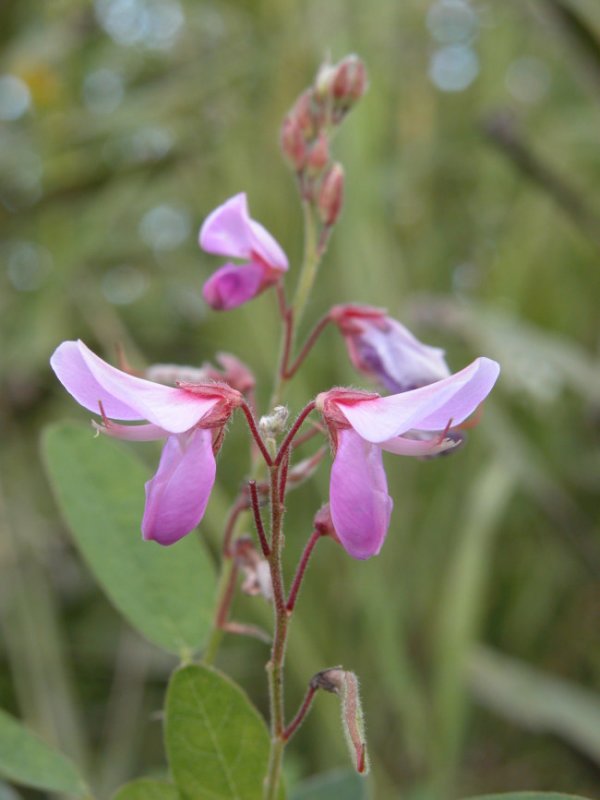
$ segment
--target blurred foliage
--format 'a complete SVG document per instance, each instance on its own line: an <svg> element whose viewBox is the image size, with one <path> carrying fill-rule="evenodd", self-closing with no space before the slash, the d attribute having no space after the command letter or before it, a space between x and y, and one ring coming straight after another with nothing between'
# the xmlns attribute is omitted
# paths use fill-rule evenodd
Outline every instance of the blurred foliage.
<svg viewBox="0 0 600 800"><path fill-rule="evenodd" d="M373 764L373 797L420 799L531 788L598 796L600 766L574 738L557 738L567 721L533 732L511 691L511 703L489 701L497 675L474 646L481 641L542 673L537 693L554 680L598 692L600 425L599 236L600 8L596 0L402 0L306 0L95 0L18 1L0 4L0 91L0 429L0 705L81 764L100 799L134 776L164 770L159 710L172 660L138 638L108 605L76 553L52 503L38 457L39 430L49 420L87 417L60 389L48 368L48 357L60 340L79 337L110 359L120 341L136 366L162 361L198 364L220 350L232 351L255 367L265 403L279 340L276 307L270 294L228 315L206 311L200 286L218 262L198 250L194 234L207 213L231 194L247 190L253 215L273 232L297 267L301 254L301 223L293 181L276 152L279 121L325 55L358 51L369 67L371 90L340 134L335 149L347 172L347 202L310 307L315 319L333 302L356 301L386 306L428 342L446 347L455 369L480 352L502 361L503 378L464 451L427 463L389 459L393 526L383 556L358 564L327 540L311 565L292 634L289 658L291 710L314 671L338 662L360 674ZM306 776L346 763L335 698L319 697L288 758L289 775ZM292 413L317 391L356 380L336 332L328 331L293 385ZM215 547L227 508L246 469L240 424L234 423L220 459L219 483L201 530ZM265 709L264 644L227 638L219 661ZM327 495L327 468L290 499L288 534L290 570L310 530L311 513ZM238 602L235 617L266 618L255 599Z"/></svg>

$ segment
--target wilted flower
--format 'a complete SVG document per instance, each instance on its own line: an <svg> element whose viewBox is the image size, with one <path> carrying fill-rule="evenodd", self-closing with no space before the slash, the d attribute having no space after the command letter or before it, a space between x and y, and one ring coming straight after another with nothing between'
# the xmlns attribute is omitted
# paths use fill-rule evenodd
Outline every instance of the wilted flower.
<svg viewBox="0 0 600 800"><path fill-rule="evenodd" d="M213 274L204 285L203 294L207 303L216 310L227 310L237 307L250 300L278 281L288 268L287 257L279 245L263 226L250 218L245 193L241 193L226 201L209 215L202 226L199 237L200 246L208 253L244 260L242 264L227 263Z"/></svg>
<svg viewBox="0 0 600 800"><path fill-rule="evenodd" d="M387 492L387 482L382 460L382 450L401 455L424 456L442 452L456 446L456 441L448 431L452 425L458 425L471 415L491 390L499 374L499 364L487 358L478 358L460 372L424 387L384 397L375 394L345 389L333 389L318 396L316 401L330 432L334 454L330 485L330 512L337 536L349 554L362 560L379 553L388 529L393 503Z"/></svg>
<svg viewBox="0 0 600 800"><path fill-rule="evenodd" d="M389 391L397 393L421 387L450 376L443 350L423 344L401 323L387 315L385 310L368 306L348 304L333 307L329 316L337 325L345 340L350 359L357 370L385 387Z"/></svg>
<svg viewBox="0 0 600 800"><path fill-rule="evenodd" d="M97 426L98 430L113 437L135 441L166 440L156 475L146 483L146 503L141 527L144 539L153 539L164 545L172 544L190 532L202 519L215 479L216 465L213 449L213 431L219 434L233 411L241 402L241 394L226 384L212 383L180 383L176 388L155 383L112 367L97 356L82 341L67 341L58 346L51 359L51 365L64 387L83 407L102 416L103 424ZM147 424L125 425L114 423L113 419L130 422L147 420Z"/></svg>

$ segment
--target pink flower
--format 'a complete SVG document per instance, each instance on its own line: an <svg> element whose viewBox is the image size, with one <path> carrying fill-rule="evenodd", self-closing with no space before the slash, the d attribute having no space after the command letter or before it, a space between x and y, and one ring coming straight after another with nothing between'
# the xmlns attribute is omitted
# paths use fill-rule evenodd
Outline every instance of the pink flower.
<svg viewBox="0 0 600 800"><path fill-rule="evenodd" d="M345 339L350 359L357 370L381 384L390 392L401 392L421 387L449 376L450 371L446 363L443 350L423 344L401 323L387 315L385 310L362 305L339 305L331 309L330 317L338 326Z"/></svg>
<svg viewBox="0 0 600 800"><path fill-rule="evenodd" d="M356 558L365 559L379 553L387 532L393 503L387 492L387 483L382 461L382 450L401 455L424 456L442 452L455 446L456 441L448 431L451 426L460 424L471 415L490 392L499 374L499 364L487 358L478 358L460 372L424 387L384 397L375 394L345 389L333 389L318 396L316 401L330 432L334 454L330 485L330 512L337 536L348 553Z"/></svg>
<svg viewBox="0 0 600 800"><path fill-rule="evenodd" d="M240 393L225 384L210 383L200 384L181 383L174 388L140 378L112 367L97 356L81 341L67 341L58 346L51 359L51 366L64 387L84 408L102 415L103 424L96 427L104 433L117 438L139 441L166 439L157 472L146 484L146 503L141 527L144 539L152 539L164 545L172 544L190 532L202 519L215 479L216 466L213 448L213 430L218 435L234 409L242 402ZM134 422L146 420L147 424L127 425L116 424L113 419Z"/></svg>
<svg viewBox="0 0 600 800"><path fill-rule="evenodd" d="M206 252L231 258L242 259L245 263L237 265L229 262L214 273L204 285L203 294L207 303L216 310L229 310L247 302L278 281L288 268L287 257L279 245L263 226L250 218L245 192L231 198L212 212L205 221L200 231L199 244Z"/></svg>

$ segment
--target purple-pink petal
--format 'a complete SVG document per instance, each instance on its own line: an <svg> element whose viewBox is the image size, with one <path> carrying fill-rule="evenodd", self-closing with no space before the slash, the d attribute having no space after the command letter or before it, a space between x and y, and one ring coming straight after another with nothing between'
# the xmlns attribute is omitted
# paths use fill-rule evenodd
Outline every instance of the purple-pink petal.
<svg viewBox="0 0 600 800"><path fill-rule="evenodd" d="M499 373L499 366L495 361L485 358L478 358L462 370L444 379L418 389L389 396L345 404L341 402L337 405L355 431L369 442L381 443L402 435L411 429L435 431L444 429L451 419L453 425L458 425L471 415L493 388Z"/></svg>
<svg viewBox="0 0 600 800"><path fill-rule="evenodd" d="M173 544L195 528L203 517L215 479L216 465L212 447L212 435L210 430L198 428L187 434L169 437L163 449L158 469L153 478L146 483L146 503L142 524L143 539L156 541L163 545Z"/></svg>
<svg viewBox="0 0 600 800"><path fill-rule="evenodd" d="M351 429L340 429L337 436L337 449L331 472L330 493L330 504L331 516L337 536L348 553L357 559L366 559L379 553L387 532L393 503L387 492L387 481L383 466L381 449L363 439Z"/></svg>
<svg viewBox="0 0 600 800"><path fill-rule="evenodd" d="M170 433L180 433L190 429L213 409L218 400L214 398L204 398L181 389L165 386L137 377L113 367L98 357L81 341L65 342L58 347L51 358L51 365L60 381L71 395L85 408L95 413L100 413L100 401L107 417L122 420L146 420Z"/></svg>
<svg viewBox="0 0 600 800"><path fill-rule="evenodd" d="M254 260L258 259L273 269L283 271L287 270L288 266L287 258L281 247L262 225L250 218L245 193L241 193L229 199L210 214L200 229L199 244L206 252L231 258Z"/></svg>
<svg viewBox="0 0 600 800"><path fill-rule="evenodd" d="M217 310L229 310L235 308L252 299L261 291L265 269L260 263L250 263L243 265L227 264L220 268L208 279L203 288L203 296L208 305Z"/></svg>

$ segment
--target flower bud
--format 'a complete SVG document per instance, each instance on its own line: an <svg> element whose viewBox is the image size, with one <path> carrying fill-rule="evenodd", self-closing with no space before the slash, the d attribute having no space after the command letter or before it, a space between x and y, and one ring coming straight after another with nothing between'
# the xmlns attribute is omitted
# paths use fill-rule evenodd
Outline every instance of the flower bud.
<svg viewBox="0 0 600 800"><path fill-rule="evenodd" d="M316 124L313 105L314 105L314 96L311 89L307 89L297 99L289 115L305 139L309 140L313 139L316 134Z"/></svg>
<svg viewBox="0 0 600 800"><path fill-rule="evenodd" d="M307 149L305 138L301 128L293 116L289 116L284 119L281 130L280 137L280 143L283 154L297 172L301 172L306 163Z"/></svg>
<svg viewBox="0 0 600 800"><path fill-rule="evenodd" d="M319 190L317 201L318 209L321 220L327 226L332 226L337 220L343 203L344 181L344 170L340 164L336 162L329 170L324 177Z"/></svg>
<svg viewBox="0 0 600 800"><path fill-rule="evenodd" d="M337 65L332 65L330 61L328 60L321 64L315 78L314 89L316 97L320 100L324 100L331 94L332 86L334 80L337 72Z"/></svg>
<svg viewBox="0 0 600 800"><path fill-rule="evenodd" d="M317 174L321 172L327 164L329 160L329 145L327 135L323 132L321 132L311 149L306 161L308 167L312 173Z"/></svg>
<svg viewBox="0 0 600 800"><path fill-rule="evenodd" d="M337 694L340 698L342 725L353 763L358 773L367 774L369 770L369 766L362 708L360 699L358 679L354 673L344 670L340 666L317 673L312 679L309 685L314 689L320 689Z"/></svg>
<svg viewBox="0 0 600 800"><path fill-rule="evenodd" d="M259 423L259 430L264 437L270 439L275 439L284 432L289 415L289 410L284 406L279 405L275 407L270 415L266 415L260 418Z"/></svg>
<svg viewBox="0 0 600 800"><path fill-rule="evenodd" d="M359 57L354 54L351 54L343 59L337 66L335 74L332 81L331 90L334 98L349 106L356 102L365 92L367 88L367 77L365 65Z"/></svg>

